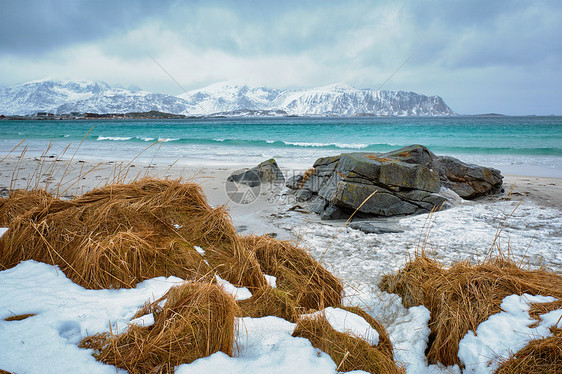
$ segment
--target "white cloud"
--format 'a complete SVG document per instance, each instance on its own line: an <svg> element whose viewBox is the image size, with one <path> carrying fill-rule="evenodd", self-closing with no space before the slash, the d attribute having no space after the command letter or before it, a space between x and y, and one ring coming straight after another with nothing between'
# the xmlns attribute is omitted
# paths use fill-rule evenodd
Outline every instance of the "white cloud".
<svg viewBox="0 0 562 374"><path fill-rule="evenodd" d="M220 81L232 79L278 87L309 87L344 81L359 87L377 88L409 57L408 63L385 85L385 89L413 90L420 93L441 95L454 110L463 113L496 111L510 113L562 113L560 87L562 83L561 62L562 6L552 2L494 2L472 3L434 0L422 3L412 1L402 3L366 1L341 2L321 1L271 3L242 2L234 4L217 1L176 3L147 12L137 9L132 13L143 16L135 20L128 16L122 28L110 22L103 23L103 32L94 33L89 22L81 32L79 23L72 21L66 26L77 28L77 37L61 39L59 45L52 42L34 53L28 49L23 53L8 46L0 47L0 85L10 85L47 76L54 78L104 80L111 84L136 85L151 91L179 94L182 89L150 58L149 53L187 90ZM130 3L118 3L112 11L118 15L125 12ZM89 8L93 17L104 10L102 5ZM49 29L35 30L45 39L49 39ZM59 27L52 36L59 35L66 27ZM74 6L67 12L78 12L80 7ZM118 16L109 18L117 23ZM533 98L525 92L534 92Z"/></svg>

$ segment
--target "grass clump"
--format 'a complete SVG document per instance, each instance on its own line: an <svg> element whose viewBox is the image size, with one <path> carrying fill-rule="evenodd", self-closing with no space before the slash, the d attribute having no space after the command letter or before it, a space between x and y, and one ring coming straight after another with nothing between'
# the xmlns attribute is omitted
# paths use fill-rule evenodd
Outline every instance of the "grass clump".
<svg viewBox="0 0 562 374"><path fill-rule="evenodd" d="M254 258L242 245L227 213L224 208L213 209L208 204L199 186L193 183L148 178L128 184L113 184L92 191L68 201L53 197L44 191L18 191L11 197L0 202L0 216L4 222L8 222L9 229L0 239L0 268L11 268L21 261L32 259L56 265L73 281L87 288L109 288L134 287L138 282L158 276L168 276L172 275L191 280L208 280L214 277L215 272L235 285L260 288L267 284ZM209 255L207 261L194 249L195 245L206 248Z"/></svg>
<svg viewBox="0 0 562 374"><path fill-rule="evenodd" d="M152 312L154 316L154 324L150 326L131 325L126 332L118 335L104 333L85 338L80 344L80 347L94 349L96 358L102 362L122 368L133 374L156 373L173 373L175 366L186 363L190 363L201 357L205 357L220 351L232 356L234 333L234 317L237 312L237 307L232 297L228 295L217 285L201 283L187 283L183 285L171 288L166 295L150 304L144 306L135 317Z"/></svg>
<svg viewBox="0 0 562 374"><path fill-rule="evenodd" d="M344 372L356 370L362 370L372 373L388 374L395 373L406 373L403 369L398 368L393 359L392 353L389 354L387 347L381 347L380 341L378 346L373 346L366 341L358 337L336 331L330 324L324 315L320 314L313 317L306 317L299 319L292 336L307 338L315 348L319 349L329 355L336 364L338 372Z"/></svg>
<svg viewBox="0 0 562 374"><path fill-rule="evenodd" d="M240 308L242 317L246 317L259 318L267 316L275 316L295 323L298 316L298 311L302 309L298 307L291 295L280 289L267 286L253 293L249 299L241 300L237 302Z"/></svg>
<svg viewBox="0 0 562 374"><path fill-rule="evenodd" d="M525 270L508 259L500 257L489 259L482 263L475 265L465 262L459 262L447 269L435 261L422 254L418 256L396 274L384 276L379 286L383 291L400 294L405 307L424 305L431 313L430 327L431 333L427 356L430 363L440 362L446 365L461 364L458 355L458 343L469 330L476 331L478 325L486 320L492 315L501 312L500 305L505 297L514 294L520 295L524 293L562 298L562 277L546 270Z"/></svg>
<svg viewBox="0 0 562 374"><path fill-rule="evenodd" d="M262 236L251 235L243 238L243 243L247 249L253 253L263 273L277 277L277 288L288 293L298 306L306 309L320 310L330 306L337 307L341 305L343 287L340 281L323 267L304 250L286 241L280 241L266 235Z"/></svg>
<svg viewBox="0 0 562 374"><path fill-rule="evenodd" d="M308 180L314 174L315 168L310 168L304 172L303 176L299 184L298 189L301 189Z"/></svg>
<svg viewBox="0 0 562 374"><path fill-rule="evenodd" d="M20 321L36 315L37 314L31 313L27 313L25 314L15 315L8 317L4 318L4 321Z"/></svg>

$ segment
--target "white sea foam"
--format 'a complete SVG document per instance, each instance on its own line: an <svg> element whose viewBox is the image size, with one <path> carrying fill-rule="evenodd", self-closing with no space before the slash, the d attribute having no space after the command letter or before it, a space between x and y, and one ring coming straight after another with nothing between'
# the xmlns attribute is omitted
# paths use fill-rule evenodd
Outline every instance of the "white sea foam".
<svg viewBox="0 0 562 374"><path fill-rule="evenodd" d="M365 148L369 146L368 144L354 144L332 143L328 143L306 142L298 142L284 141L285 144L303 147L325 147L334 146L338 148L346 149L361 149Z"/></svg>
<svg viewBox="0 0 562 374"><path fill-rule="evenodd" d="M132 139L132 137L109 137L111 136L106 137L102 136L98 136L97 140L100 141L108 140L113 141L124 141Z"/></svg>

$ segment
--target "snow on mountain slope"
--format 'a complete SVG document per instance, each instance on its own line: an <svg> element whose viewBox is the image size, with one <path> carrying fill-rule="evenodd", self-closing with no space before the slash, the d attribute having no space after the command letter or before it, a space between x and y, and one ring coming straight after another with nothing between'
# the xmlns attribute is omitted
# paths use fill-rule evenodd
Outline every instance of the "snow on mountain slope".
<svg viewBox="0 0 562 374"><path fill-rule="evenodd" d="M188 114L192 109L188 103L181 99L170 95L156 94L144 91L134 91L118 88L111 88L106 82L72 81L61 81L41 80L26 83L12 87L0 88L0 113L7 115L28 115L40 112L49 112L59 114L75 112L110 113L142 112L154 110L171 113L182 114Z"/></svg>
<svg viewBox="0 0 562 374"><path fill-rule="evenodd" d="M40 112L49 112L59 114L75 112L109 113L145 112L153 110L163 112L188 115L232 114L255 113L271 113L291 115L321 116L387 115L396 116L439 116L455 114L439 96L427 96L405 91L378 91L367 89L357 89L341 83L311 89L291 90L272 89L261 86L251 86L231 81L216 84L176 96L111 87L103 82L84 82L40 80L6 88L0 88L0 114L11 115L28 115Z"/></svg>
<svg viewBox="0 0 562 374"><path fill-rule="evenodd" d="M178 96L193 105L196 114L207 114L247 110L265 110L278 109L271 106L282 91L261 86L255 87L250 87L247 85L231 81L227 81L211 85L201 89L191 91Z"/></svg>
<svg viewBox="0 0 562 374"><path fill-rule="evenodd" d="M255 110L279 110L291 115L314 115L323 116L328 115L341 116L360 115L433 116L451 115L455 114L444 102L439 96L427 96L405 91L378 91L366 89L362 90L340 83L311 89L295 90L281 90L250 86L227 82L188 92L178 96L190 102L195 108L195 113L202 114L233 112L246 109Z"/></svg>

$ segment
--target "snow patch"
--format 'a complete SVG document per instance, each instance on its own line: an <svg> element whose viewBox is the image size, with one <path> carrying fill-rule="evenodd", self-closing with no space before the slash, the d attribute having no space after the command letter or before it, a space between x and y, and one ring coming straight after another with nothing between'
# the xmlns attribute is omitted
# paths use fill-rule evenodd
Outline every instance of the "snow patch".
<svg viewBox="0 0 562 374"><path fill-rule="evenodd" d="M366 341L370 344L374 346L378 345L379 339L379 334L364 318L354 313L338 308L328 307L323 310L311 314L303 315L302 318L315 318L319 316L324 316L331 326L337 331L343 333L347 333L353 336L358 337Z"/></svg>
<svg viewBox="0 0 562 374"><path fill-rule="evenodd" d="M216 275L216 279L218 284L223 288L223 290L234 297L236 301L241 300L249 299L252 295L250 291L245 287L237 287L233 285L229 282L220 277L221 276Z"/></svg>
<svg viewBox="0 0 562 374"><path fill-rule="evenodd" d="M499 359L506 359L512 354L524 348L531 340L544 338L551 335L549 328L555 325L562 316L562 308L540 316L541 320L535 328L529 326L537 322L528 315L531 303L543 303L555 301L554 297L535 296L527 294L522 295L510 295L503 299L501 306L502 312L493 315L477 327L476 334L470 330L459 343L459 357L462 363L466 366L465 373L482 374L491 374L497 369Z"/></svg>

